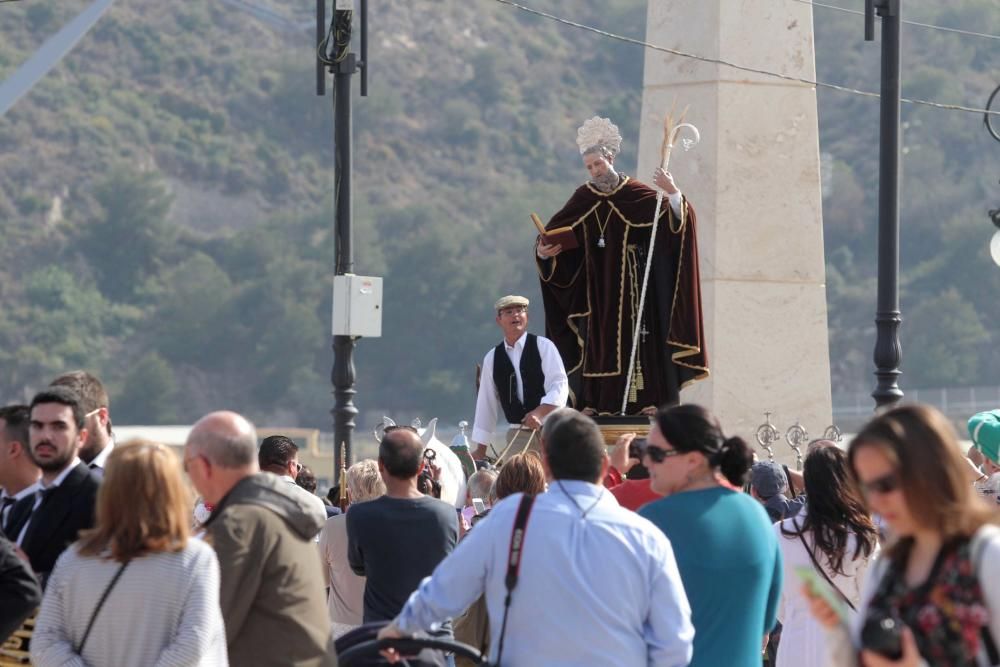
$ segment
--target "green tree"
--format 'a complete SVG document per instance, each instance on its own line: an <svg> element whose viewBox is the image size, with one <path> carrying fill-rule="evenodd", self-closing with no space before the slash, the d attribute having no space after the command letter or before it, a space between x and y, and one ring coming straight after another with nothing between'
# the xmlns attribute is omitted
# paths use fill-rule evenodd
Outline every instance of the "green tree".
<svg viewBox="0 0 1000 667"><path fill-rule="evenodd" d="M902 325L913 334L908 336L904 369L911 385L919 387L966 386L975 383L975 376L980 363L979 347L989 342L990 336L972 305L965 301L956 289L949 289L934 297L918 304Z"/></svg>
<svg viewBox="0 0 1000 667"><path fill-rule="evenodd" d="M150 341L165 359L173 363L191 364L206 369L217 369L223 367L231 350L231 342L240 323L232 317L231 303L234 296L234 289L228 276L208 255L198 252L164 276L158 289L158 303L153 316L148 319L146 325L151 335Z"/></svg>
<svg viewBox="0 0 1000 667"><path fill-rule="evenodd" d="M42 386L55 375L73 368L101 368L118 348L116 337L128 336L139 316L135 309L111 304L91 285L79 280L63 268L50 266L29 272L23 279L24 299L5 309L4 325L0 327L0 367L5 368L1 387L20 395L26 388Z"/></svg>
<svg viewBox="0 0 1000 667"><path fill-rule="evenodd" d="M113 301L124 302L130 301L148 278L157 272L171 235L166 221L172 200L157 174L150 172L139 172L118 166L94 187L93 195L100 208L100 215L90 224L84 225L80 231L78 249L96 273L98 285L102 293Z"/></svg>
<svg viewBox="0 0 1000 667"><path fill-rule="evenodd" d="M161 425L176 423L177 413L175 402L177 391L176 383L173 371L168 363L154 351L146 353L139 361L130 367L126 375L120 392L113 401L115 416L119 422L128 424Z"/></svg>

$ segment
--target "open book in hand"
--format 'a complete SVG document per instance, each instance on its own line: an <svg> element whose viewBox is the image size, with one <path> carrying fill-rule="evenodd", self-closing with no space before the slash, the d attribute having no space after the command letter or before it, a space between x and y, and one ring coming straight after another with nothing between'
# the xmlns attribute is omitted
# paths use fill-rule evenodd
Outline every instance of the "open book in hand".
<svg viewBox="0 0 1000 667"><path fill-rule="evenodd" d="M560 245L563 251L574 249L579 247L575 233L572 227L567 226L546 230L537 214L532 213L531 218L541 236L544 243L550 245Z"/></svg>

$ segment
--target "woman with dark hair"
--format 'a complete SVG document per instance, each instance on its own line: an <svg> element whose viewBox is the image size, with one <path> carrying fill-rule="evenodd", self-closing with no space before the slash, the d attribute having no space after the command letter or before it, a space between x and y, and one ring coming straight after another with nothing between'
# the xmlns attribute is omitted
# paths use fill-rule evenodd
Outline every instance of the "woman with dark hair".
<svg viewBox="0 0 1000 667"><path fill-rule="evenodd" d="M847 630L829 602L810 594L811 611L822 624L839 635L839 642L828 639L833 665L856 665L859 647L865 667L930 664L939 667L999 664L997 641L1000 637L1000 530L996 527L997 513L974 493L952 423L930 406L911 405L894 408L871 420L850 443L848 462L870 509L881 516L894 540L871 567L863 587L858 612Z"/></svg>
<svg viewBox="0 0 1000 667"><path fill-rule="evenodd" d="M809 613L809 602L795 582L797 568L811 568L830 584L850 607L857 608L860 601L862 583L870 561L878 551L878 534L848 468L846 454L838 448L826 446L814 450L806 456L803 474L808 501L804 513L774 524L783 558L786 585L782 594L778 615L783 627L776 663L780 667L820 667L826 663L825 630Z"/></svg>
<svg viewBox="0 0 1000 667"><path fill-rule="evenodd" d="M659 410L643 451L643 464L649 469L652 490L667 497L645 505L638 512L662 529L672 543L685 589L690 602L695 633L692 667L723 665L734 667L760 667L762 640L775 624L782 579L781 557L771 524L762 506L749 496L720 484L719 473L737 489L742 486L752 463L752 451L740 437L725 438L715 417L697 405L683 405Z"/></svg>

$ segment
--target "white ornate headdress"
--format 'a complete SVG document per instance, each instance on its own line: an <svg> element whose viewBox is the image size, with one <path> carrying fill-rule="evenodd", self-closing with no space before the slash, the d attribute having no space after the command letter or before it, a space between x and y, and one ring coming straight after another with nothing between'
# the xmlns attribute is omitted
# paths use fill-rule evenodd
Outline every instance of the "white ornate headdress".
<svg viewBox="0 0 1000 667"><path fill-rule="evenodd" d="M622 139L619 128L608 119L595 116L589 119L578 129L577 142L581 155L585 153L590 149L600 146L608 151L613 155L617 155L620 150Z"/></svg>

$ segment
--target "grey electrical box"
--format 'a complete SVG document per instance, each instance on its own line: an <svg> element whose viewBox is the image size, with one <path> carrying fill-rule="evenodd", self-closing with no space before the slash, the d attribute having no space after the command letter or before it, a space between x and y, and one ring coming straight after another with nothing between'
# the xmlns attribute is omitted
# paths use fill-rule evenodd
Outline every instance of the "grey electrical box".
<svg viewBox="0 0 1000 667"><path fill-rule="evenodd" d="M382 278L347 274L334 276L332 330L333 335L339 335L357 337L381 337Z"/></svg>

